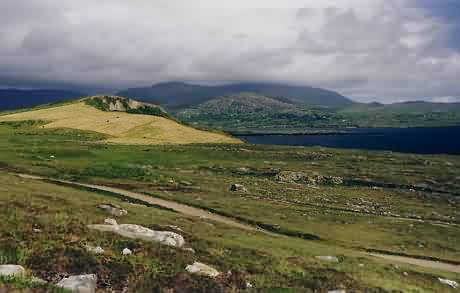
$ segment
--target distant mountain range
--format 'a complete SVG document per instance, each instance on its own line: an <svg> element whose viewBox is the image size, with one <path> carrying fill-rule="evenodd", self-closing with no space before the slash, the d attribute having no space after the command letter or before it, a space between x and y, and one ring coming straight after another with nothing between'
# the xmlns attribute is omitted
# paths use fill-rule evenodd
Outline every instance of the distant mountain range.
<svg viewBox="0 0 460 293"><path fill-rule="evenodd" d="M117 95L140 99L141 100L159 104L171 110L193 107L217 97L242 93L253 93L273 98L276 98L296 104L316 106L316 105L341 107L353 104L353 101L335 92L323 89L303 86L293 86L270 83L239 83L215 86L210 86L196 85L179 82L168 82L156 84L150 87L134 88L129 89L118 92Z"/></svg>
<svg viewBox="0 0 460 293"><path fill-rule="evenodd" d="M5 89L0 89L0 110L9 110L23 108L27 108L45 104L75 99L77 98L87 96L84 93L64 90L48 89L39 90Z"/></svg>

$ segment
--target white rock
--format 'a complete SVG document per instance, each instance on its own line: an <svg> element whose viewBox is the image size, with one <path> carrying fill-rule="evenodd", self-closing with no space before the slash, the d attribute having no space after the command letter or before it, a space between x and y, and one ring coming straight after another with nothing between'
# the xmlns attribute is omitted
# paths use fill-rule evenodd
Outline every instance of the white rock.
<svg viewBox="0 0 460 293"><path fill-rule="evenodd" d="M328 291L328 293L346 293L346 291L342 289L340 289L336 290Z"/></svg>
<svg viewBox="0 0 460 293"><path fill-rule="evenodd" d="M117 226L118 224L116 220L114 219L108 218L104 220L104 222L105 224Z"/></svg>
<svg viewBox="0 0 460 293"><path fill-rule="evenodd" d="M253 288L253 285L249 282L247 280L246 284L246 288L248 289Z"/></svg>
<svg viewBox="0 0 460 293"><path fill-rule="evenodd" d="M118 234L122 236L134 239L139 239L147 241L158 242L162 244L177 247L182 247L185 243L184 238L180 235L174 232L166 231L156 231L139 225L131 224L121 224L117 225L115 220L111 219L106 219L105 223L109 225L88 225L89 228L94 229L105 232L113 232Z"/></svg>
<svg viewBox="0 0 460 293"><path fill-rule="evenodd" d="M74 293L94 293L97 285L97 276L93 274L89 274L87 275L83 275L71 276L67 278L62 279L57 285L57 287L65 288L66 289L70 290Z"/></svg>
<svg viewBox="0 0 460 293"><path fill-rule="evenodd" d="M130 249L126 248L124 248L122 252L123 255L131 255L132 253L132 251Z"/></svg>
<svg viewBox="0 0 460 293"><path fill-rule="evenodd" d="M97 247L93 247L88 245L84 246L86 247L87 251L97 254L103 254L105 251L102 247L98 246Z"/></svg>
<svg viewBox="0 0 460 293"><path fill-rule="evenodd" d="M446 279L438 278L438 280L442 283L447 285L455 289L457 289L459 286L459 284L455 281L450 280Z"/></svg>
<svg viewBox="0 0 460 293"><path fill-rule="evenodd" d="M113 216L122 216L128 214L128 211L118 206L111 204L101 204L96 207L98 208L104 210L111 214Z"/></svg>
<svg viewBox="0 0 460 293"><path fill-rule="evenodd" d="M8 265L0 265L0 276L13 277L20 277L24 275L25 274L25 270L22 266L18 265L10 265L6 264Z"/></svg>
<svg viewBox="0 0 460 293"><path fill-rule="evenodd" d="M189 272L193 274L197 274L212 277L216 277L220 274L218 271L211 267L205 264L197 262L195 262L191 265L187 265L185 269Z"/></svg>
<svg viewBox="0 0 460 293"><path fill-rule="evenodd" d="M339 259L337 257L333 256L316 256L317 259L324 261L335 262L339 262Z"/></svg>

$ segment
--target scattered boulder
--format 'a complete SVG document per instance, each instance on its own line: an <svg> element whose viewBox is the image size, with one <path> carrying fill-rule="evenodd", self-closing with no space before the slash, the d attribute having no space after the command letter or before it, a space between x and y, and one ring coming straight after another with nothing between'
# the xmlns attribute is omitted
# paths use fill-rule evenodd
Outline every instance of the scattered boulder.
<svg viewBox="0 0 460 293"><path fill-rule="evenodd" d="M440 278L437 279L440 281L440 282L453 288L456 289L460 286L459 285L456 281Z"/></svg>
<svg viewBox="0 0 460 293"><path fill-rule="evenodd" d="M104 232L113 232L118 234L122 236L134 239L139 239L147 241L158 242L162 244L177 247L182 247L185 243L184 238L180 235L174 232L166 231L156 231L139 225L133 224L117 224L116 220L110 219L106 219L104 222L107 224L97 225L88 225L88 228L98 230Z"/></svg>
<svg viewBox="0 0 460 293"><path fill-rule="evenodd" d="M275 175L275 180L279 182L290 183L294 183L314 185L316 184L331 185L339 185L343 184L343 178L336 176L312 175L307 174L303 172L286 171L282 171Z"/></svg>
<svg viewBox="0 0 460 293"><path fill-rule="evenodd" d="M187 265L185 269L189 272L193 274L197 274L212 277L216 277L220 274L218 271L211 267L205 264L197 262L195 262L191 265Z"/></svg>
<svg viewBox="0 0 460 293"><path fill-rule="evenodd" d="M132 251L130 249L126 248L124 248L122 252L123 255L131 255L132 253Z"/></svg>
<svg viewBox="0 0 460 293"><path fill-rule="evenodd" d="M244 185L234 183L233 185L232 183L230 190L234 192L247 192L247 190Z"/></svg>
<svg viewBox="0 0 460 293"><path fill-rule="evenodd" d="M95 254L102 254L106 251L101 247L99 246L95 247L88 245L84 246L86 247L87 251Z"/></svg>
<svg viewBox="0 0 460 293"><path fill-rule="evenodd" d="M316 258L323 261L334 262L339 262L339 259L337 257L333 256L316 256Z"/></svg>
<svg viewBox="0 0 460 293"><path fill-rule="evenodd" d="M97 276L93 274L89 274L87 275L83 275L71 276L67 278L62 279L57 285L57 287L68 289L74 293L94 293L96 289L97 283Z"/></svg>
<svg viewBox="0 0 460 293"><path fill-rule="evenodd" d="M119 217L128 214L127 210L123 209L119 206L113 204L107 203L109 204L103 204L97 205L97 208L101 209L106 211L113 216L115 216Z"/></svg>
<svg viewBox="0 0 460 293"><path fill-rule="evenodd" d="M8 264L4 265L0 265L0 276L9 277L20 277L25 275L25 270L22 266L18 265L15 265Z"/></svg>

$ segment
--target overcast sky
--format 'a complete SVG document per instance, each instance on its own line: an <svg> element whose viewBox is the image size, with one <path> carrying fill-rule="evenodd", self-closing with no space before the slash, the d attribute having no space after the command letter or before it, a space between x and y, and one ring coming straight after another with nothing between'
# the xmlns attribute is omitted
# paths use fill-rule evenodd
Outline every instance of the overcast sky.
<svg viewBox="0 0 460 293"><path fill-rule="evenodd" d="M198 0L0 0L0 87L66 87L103 90L150 85L157 82L175 80L203 83L214 83L244 81L271 81L328 88L358 100L388 102L421 99L439 101L460 101L460 1L454 0Z"/></svg>

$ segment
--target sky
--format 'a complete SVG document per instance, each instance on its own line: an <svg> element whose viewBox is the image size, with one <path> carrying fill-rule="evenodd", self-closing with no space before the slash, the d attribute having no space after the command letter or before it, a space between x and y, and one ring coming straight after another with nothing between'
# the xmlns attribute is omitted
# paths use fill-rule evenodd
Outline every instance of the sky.
<svg viewBox="0 0 460 293"><path fill-rule="evenodd" d="M321 87L333 90L359 101L377 101L385 103L412 100L426 100L440 102L460 101L460 0L183 0L0 0L0 87L79 89L83 91L112 91L129 87L147 86L162 81L181 81L204 84L215 84L237 82L273 82Z"/></svg>

